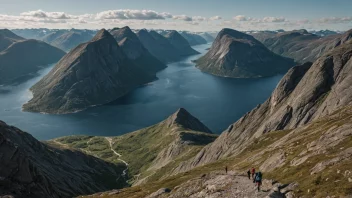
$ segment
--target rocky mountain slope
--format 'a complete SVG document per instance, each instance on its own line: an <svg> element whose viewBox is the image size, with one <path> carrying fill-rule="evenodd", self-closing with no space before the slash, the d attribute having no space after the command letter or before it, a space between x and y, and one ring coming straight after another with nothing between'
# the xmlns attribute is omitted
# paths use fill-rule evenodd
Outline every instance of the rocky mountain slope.
<svg viewBox="0 0 352 198"><path fill-rule="evenodd" d="M163 63L167 63L176 61L182 58L181 53L163 36L154 31L152 31L148 32L147 30L143 29L141 30L140 30L136 33L139 39L142 43L145 48L155 57L159 60L161 60Z"/></svg>
<svg viewBox="0 0 352 198"><path fill-rule="evenodd" d="M15 34L9 30L7 29L0 29L0 52L4 50L10 46L12 44L19 41L25 40L25 39Z"/></svg>
<svg viewBox="0 0 352 198"><path fill-rule="evenodd" d="M270 51L262 44L251 36L231 29L223 29L218 35L209 51L202 57L196 61L198 68L203 71L214 75L237 78L254 78L270 76L285 72L294 65L293 60L279 56Z"/></svg>
<svg viewBox="0 0 352 198"><path fill-rule="evenodd" d="M183 31L179 33L188 41L188 42L191 46L196 45L206 44L207 42L207 40L206 40L201 36L197 34L188 32L187 31Z"/></svg>
<svg viewBox="0 0 352 198"><path fill-rule="evenodd" d="M85 109L92 106L104 104L114 101L136 87L153 80L155 78L136 67L132 62L124 53L110 33L105 30L101 30L97 34L91 41L78 46L60 60L58 64L42 79L30 89L33 93L33 98L23 106L24 110L28 111L52 113L70 113Z"/></svg>
<svg viewBox="0 0 352 198"><path fill-rule="evenodd" d="M347 42L322 56L313 63L308 63L292 68L280 82L269 99L245 115L225 131L213 142L204 147L194 158L180 163L172 174L159 181L120 190L109 195L110 192L96 194L90 197L104 196L109 197L170 197L223 197L236 196L259 197L347 197L352 195L351 187L352 177L352 133L351 129L352 121L351 88L352 72L352 42ZM237 174L244 175L247 170L254 166L258 170L262 171L265 179L262 191L257 194L250 189L256 187L247 184L236 177L229 179L224 170L226 166Z"/></svg>
<svg viewBox="0 0 352 198"><path fill-rule="evenodd" d="M325 53L337 47L346 42L352 38L352 29L342 34L336 34L329 36L321 37L317 35L310 33L305 30L296 30L294 31L280 33L270 38L262 40L263 44L269 48L272 51L280 55L291 58L300 63L303 63L308 61L313 62Z"/></svg>
<svg viewBox="0 0 352 198"><path fill-rule="evenodd" d="M167 67L167 66L152 55L149 52L143 45L140 41L136 34L127 26L119 29L114 29L110 31L110 32L123 50L127 57L133 61L136 66L137 66L146 72L152 74L150 75L155 75L155 73Z"/></svg>
<svg viewBox="0 0 352 198"><path fill-rule="evenodd" d="M178 50L182 57L183 56L188 56L198 54L200 53L198 52L192 48L191 47L187 40L179 33L177 31L173 30L166 34L165 36L170 43Z"/></svg>
<svg viewBox="0 0 352 198"><path fill-rule="evenodd" d="M48 44L41 41L33 40L26 40L19 37L15 35L7 30L6 31L5 37L0 36L0 43L4 44L7 43L8 47L2 51L0 51L0 84L7 83L13 83L19 81L29 75L34 74L43 67L56 62L65 55L65 52ZM6 47L5 44L1 46Z"/></svg>
<svg viewBox="0 0 352 198"><path fill-rule="evenodd" d="M181 108L176 112L165 120L153 126L120 136L114 137L74 136L65 137L56 139L50 142L63 144L73 148L80 149L107 161L114 162L122 161L128 165L129 178L134 185L138 185L161 180L171 173L174 168L181 162L192 157L202 148L207 144L213 141L217 136L211 133L209 129L184 109Z"/></svg>
<svg viewBox="0 0 352 198"><path fill-rule="evenodd" d="M40 142L27 133L0 121L0 151L1 155L0 172L0 196L7 196L18 198L26 197L31 198L40 198L53 197L51 198L71 197L119 188L123 187L126 184L124 179L116 180L120 175L123 169L123 165L119 166L113 164L75 150L71 150L52 146Z"/></svg>
<svg viewBox="0 0 352 198"><path fill-rule="evenodd" d="M215 142L205 148L190 162L184 168L188 166L188 168L215 161L222 158L239 154L248 144L252 140L272 131L283 130L290 130L305 126L307 124L329 115L346 106L351 105L350 93L349 89L351 89L350 82L352 78L350 70L352 69L352 41L331 51L320 58L312 64L308 63L292 68L283 78L279 83L269 99L265 102L254 109L228 128Z"/></svg>

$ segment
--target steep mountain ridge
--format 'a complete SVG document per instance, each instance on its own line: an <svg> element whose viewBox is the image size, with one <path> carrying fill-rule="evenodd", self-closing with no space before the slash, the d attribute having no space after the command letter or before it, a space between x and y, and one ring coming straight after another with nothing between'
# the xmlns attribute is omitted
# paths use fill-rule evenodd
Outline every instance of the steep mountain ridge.
<svg viewBox="0 0 352 198"><path fill-rule="evenodd" d="M188 56L198 54L200 53L198 52L192 48L191 47L187 40L179 33L177 31L173 30L166 34L165 36L170 43L178 50L182 57L183 56Z"/></svg>
<svg viewBox="0 0 352 198"><path fill-rule="evenodd" d="M10 45L14 43L25 39L15 34L9 30L7 29L0 29L0 52L4 50L10 46Z"/></svg>
<svg viewBox="0 0 352 198"><path fill-rule="evenodd" d="M160 61L152 55L149 52L143 45L140 41L136 34L127 26L122 28L118 29L117 28L110 31L110 32L129 59L133 61L136 66L148 73L155 76L155 73L167 67L167 66Z"/></svg>
<svg viewBox="0 0 352 198"><path fill-rule="evenodd" d="M313 65L309 63L292 68L279 83L270 98L265 102L246 114L219 136L219 138L211 144L207 146L192 160L182 165L179 170L188 170L195 166L206 164L226 157L238 155L253 139L258 138L264 134L272 131L283 130L291 130L317 120L334 112L345 106L351 105L351 88L350 83L352 79L351 71L352 69L352 41L345 44L329 52L315 61Z"/></svg>
<svg viewBox="0 0 352 198"><path fill-rule="evenodd" d="M0 151L1 155L0 172L1 181L0 192L0 196L8 195L17 198L25 197L32 198L43 198L50 197L54 198L65 197L70 197L104 191L122 187L126 184L124 180L116 181L116 179L121 173L123 168L91 156L87 155L75 150L68 150L47 145L38 141L30 135L1 121L0 122Z"/></svg>
<svg viewBox="0 0 352 198"><path fill-rule="evenodd" d="M262 41L264 45L268 47L272 51L280 55L291 58L298 62L303 63L308 61L312 62L316 60L325 53L345 43L352 38L352 29L342 34L336 34L324 37L320 37L314 34L310 33L305 30L297 30L293 31L280 33L270 38L265 39Z"/></svg>
<svg viewBox="0 0 352 198"><path fill-rule="evenodd" d="M224 28L218 35L209 51L202 57L196 61L198 68L203 71L214 75L237 78L254 78L270 76L285 72L294 65L293 60L281 57L271 52L262 44L251 36L235 30Z"/></svg>
<svg viewBox="0 0 352 198"><path fill-rule="evenodd" d="M33 94L33 98L23 106L24 110L37 112L58 113L70 113L82 110L92 106L104 104L111 102L124 95L134 88L148 82L152 81L154 77L142 71L129 60L110 33L103 29L89 42L81 44L64 56L60 61L47 75L31 88Z"/></svg>
<svg viewBox="0 0 352 198"><path fill-rule="evenodd" d="M173 62L178 60L182 57L179 51L163 36L154 31L149 32L143 28L136 33L143 45L150 53L158 59L165 63Z"/></svg>

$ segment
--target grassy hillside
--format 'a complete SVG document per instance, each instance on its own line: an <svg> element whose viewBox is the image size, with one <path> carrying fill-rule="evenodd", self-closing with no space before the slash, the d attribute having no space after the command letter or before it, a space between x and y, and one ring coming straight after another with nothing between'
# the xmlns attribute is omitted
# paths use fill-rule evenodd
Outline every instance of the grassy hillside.
<svg viewBox="0 0 352 198"><path fill-rule="evenodd" d="M333 195L343 197L352 194L352 107L346 107L324 118L300 128L294 130L276 131L268 133L253 141L241 154L200 167L191 170L180 174L167 177L160 181L151 182L146 185L141 185L124 189L117 194L108 196L108 193L98 194L95 196L110 197L141 197L146 196L162 188L176 189L182 184L190 180L201 177L202 175L216 171L223 171L225 166L229 166L233 170L239 173L245 173L249 168L253 166L262 171L265 179L272 179L278 181L283 184L298 183L298 187L294 191L294 195L302 197L325 197Z"/></svg>

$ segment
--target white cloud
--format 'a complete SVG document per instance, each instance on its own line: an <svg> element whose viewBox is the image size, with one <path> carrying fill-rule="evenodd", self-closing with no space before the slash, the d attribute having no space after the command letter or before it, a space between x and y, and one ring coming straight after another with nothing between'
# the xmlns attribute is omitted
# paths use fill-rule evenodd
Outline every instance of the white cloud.
<svg viewBox="0 0 352 198"><path fill-rule="evenodd" d="M220 16L215 16L208 18L213 21L217 20L221 20L223 18Z"/></svg>
<svg viewBox="0 0 352 198"><path fill-rule="evenodd" d="M149 10L130 10L126 9L128 10L110 10L97 13L97 19L119 19L126 20L124 19L144 20L154 20L165 19L165 17L169 18L171 17L169 13L159 13L155 11Z"/></svg>
<svg viewBox="0 0 352 198"><path fill-rule="evenodd" d="M265 17L261 20L264 22L273 23L283 22L287 21L285 18L281 17Z"/></svg>
<svg viewBox="0 0 352 198"><path fill-rule="evenodd" d="M207 19L207 18L200 16L196 16L192 17L193 22L194 21L198 21L201 22L202 21L206 21Z"/></svg>
<svg viewBox="0 0 352 198"><path fill-rule="evenodd" d="M20 14L22 16L38 18L43 18L60 19L69 19L76 18L76 16L65 14L67 13L61 12L47 12L40 10L35 10L37 11L32 11L24 12Z"/></svg>
<svg viewBox="0 0 352 198"><path fill-rule="evenodd" d="M254 20L250 17L248 17L244 15L238 15L233 18L233 19L237 21L251 21Z"/></svg>
<svg viewBox="0 0 352 198"><path fill-rule="evenodd" d="M326 18L322 18L317 21L320 23L328 23L326 24L331 23L351 23L352 21L352 17L330 17Z"/></svg>
<svg viewBox="0 0 352 198"><path fill-rule="evenodd" d="M175 20L190 21L192 21L192 18L188 16L184 15L174 15L172 18Z"/></svg>

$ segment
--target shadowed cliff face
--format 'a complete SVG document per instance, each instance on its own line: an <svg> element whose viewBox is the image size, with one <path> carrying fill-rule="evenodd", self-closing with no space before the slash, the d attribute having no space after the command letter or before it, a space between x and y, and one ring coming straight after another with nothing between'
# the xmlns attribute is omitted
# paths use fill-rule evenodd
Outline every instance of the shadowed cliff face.
<svg viewBox="0 0 352 198"><path fill-rule="evenodd" d="M17 198L25 197L42 198L51 197L55 198L64 197L72 197L116 188L120 188L124 186L125 182L122 178L118 181L116 180L122 172L123 167L120 167L74 150L69 150L50 146L38 141L30 135L14 127L6 125L4 122L0 121L0 154L1 152L0 175L1 180L0 191L0 195L11 195Z"/></svg>
<svg viewBox="0 0 352 198"><path fill-rule="evenodd" d="M189 170L190 168L218 160L225 157L237 155L249 144L250 140L257 138L266 133L277 130L281 130L294 129L316 120L329 114L339 109L351 104L352 89L351 85L352 79L352 42L348 42L324 55L312 64L308 63L292 68L279 83L270 98L265 102L246 114L239 120L222 133L218 139L211 144L207 146L193 159L182 165L179 169L179 171Z"/></svg>
<svg viewBox="0 0 352 198"><path fill-rule="evenodd" d="M198 54L200 53L190 47L190 45L187 40L176 31L172 31L165 35L165 36L170 43L181 53L181 56L188 56Z"/></svg>
<svg viewBox="0 0 352 198"><path fill-rule="evenodd" d="M118 43L121 48L128 58L137 66L142 70L154 76L155 76L156 72L157 72L167 67L167 66L152 55L150 53L143 45L140 41L136 34L127 26L119 29L113 29L111 32L112 35Z"/></svg>
<svg viewBox="0 0 352 198"><path fill-rule="evenodd" d="M262 44L251 36L231 29L223 29L218 35L208 53L196 61L198 68L203 71L214 75L238 78L255 78L275 75L280 73L284 73L295 64L289 59L281 57L271 52Z"/></svg>
<svg viewBox="0 0 352 198"><path fill-rule="evenodd" d="M152 31L148 32L147 30L143 29L137 32L138 39L139 38L143 45L151 54L164 63L173 62L179 60L183 57L194 54L194 50L190 50L189 43L187 48L188 52L187 51L185 52L181 51L173 45L171 43L168 39L158 33L154 31ZM193 53L189 54L189 52L190 51Z"/></svg>
<svg viewBox="0 0 352 198"><path fill-rule="evenodd" d="M204 38L201 36L197 34L184 31L179 33L188 41L188 42L191 46L196 45L206 44L208 41ZM203 35L206 36L206 34Z"/></svg>
<svg viewBox="0 0 352 198"><path fill-rule="evenodd" d="M305 30L301 30L299 31L295 31L279 33L268 38L264 38L261 40L265 46L266 46L272 51L280 55L291 58L300 63L303 63L308 61L312 62L316 60L325 53L345 43L352 38L352 29L342 34L337 34L324 37L320 37L314 34L309 33Z"/></svg>
<svg viewBox="0 0 352 198"><path fill-rule="evenodd" d="M59 63L41 80L31 88L34 96L28 103L24 105L24 109L28 111L44 112L49 113L71 113L76 111L83 110L91 106L105 104L117 99L136 87L151 81L155 78L144 72L132 63L117 44L116 40L105 30L101 30L90 42L82 44L77 47L61 59Z"/></svg>

